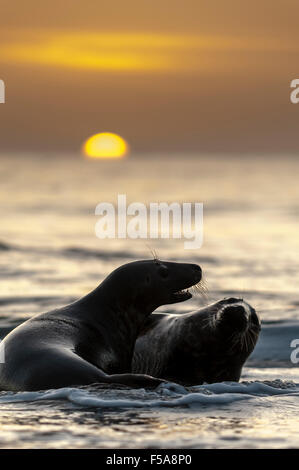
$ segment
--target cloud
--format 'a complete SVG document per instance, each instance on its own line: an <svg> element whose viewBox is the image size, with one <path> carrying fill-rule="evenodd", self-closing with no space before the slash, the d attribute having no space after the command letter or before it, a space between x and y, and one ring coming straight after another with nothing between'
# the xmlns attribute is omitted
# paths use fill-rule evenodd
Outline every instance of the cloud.
<svg viewBox="0 0 299 470"><path fill-rule="evenodd" d="M32 33L23 31L19 40L20 32L10 32L7 38L1 41L0 52L0 62L17 65L27 64L45 66L75 68L90 70L125 71L172 71L201 70L213 66L221 65L221 57L225 57L226 61L230 62L229 55L239 54L243 52L258 51L271 52L294 49L294 44L277 40L273 38L261 39L241 37L173 34L128 33L61 32L57 31L36 31Z"/></svg>

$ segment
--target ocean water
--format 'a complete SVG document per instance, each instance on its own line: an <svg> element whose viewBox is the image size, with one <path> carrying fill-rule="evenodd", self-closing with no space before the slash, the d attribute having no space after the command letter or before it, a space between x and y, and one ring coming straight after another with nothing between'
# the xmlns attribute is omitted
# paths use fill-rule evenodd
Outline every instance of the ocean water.
<svg viewBox="0 0 299 470"><path fill-rule="evenodd" d="M299 337L299 188L298 183L299 159L283 155L279 158L252 156L247 157L164 155L137 156L121 161L87 161L76 155L1 155L0 173L1 220L0 239L0 338L32 315L66 304L89 292L114 268L128 261L152 257L149 248L156 250L160 259L195 262L201 264L209 290L207 298L195 297L184 303L161 307L159 311L173 313L190 311L224 297L239 296L251 303L259 313L262 321L262 331L256 348L244 367L240 383L224 383L191 387L163 385L152 391L98 385L37 392L12 393L0 392L0 448L277 448L298 447L299 364L291 363L291 341ZM118 194L126 194L128 202L204 202L204 241L201 249L185 250L182 239L141 240L100 240L95 235L95 207L100 202L116 202Z"/></svg>

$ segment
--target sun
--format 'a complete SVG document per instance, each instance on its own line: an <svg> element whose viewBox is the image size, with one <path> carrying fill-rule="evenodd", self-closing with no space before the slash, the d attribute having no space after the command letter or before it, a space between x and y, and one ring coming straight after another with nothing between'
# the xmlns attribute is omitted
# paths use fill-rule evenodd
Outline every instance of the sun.
<svg viewBox="0 0 299 470"><path fill-rule="evenodd" d="M128 144L123 138L118 135L114 133L104 132L93 135L87 139L83 145L83 152L86 157L96 159L114 159L123 158L127 155L128 151Z"/></svg>

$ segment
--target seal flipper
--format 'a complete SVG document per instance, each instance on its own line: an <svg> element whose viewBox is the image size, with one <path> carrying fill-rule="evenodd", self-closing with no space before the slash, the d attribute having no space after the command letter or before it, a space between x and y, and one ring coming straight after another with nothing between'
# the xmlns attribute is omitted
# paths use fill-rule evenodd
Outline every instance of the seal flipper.
<svg viewBox="0 0 299 470"><path fill-rule="evenodd" d="M110 375L106 376L109 383L116 383L126 385L135 388L143 387L148 388L155 388L162 383L167 381L162 379L156 378L149 375L141 374L127 373L129 374L120 374Z"/></svg>

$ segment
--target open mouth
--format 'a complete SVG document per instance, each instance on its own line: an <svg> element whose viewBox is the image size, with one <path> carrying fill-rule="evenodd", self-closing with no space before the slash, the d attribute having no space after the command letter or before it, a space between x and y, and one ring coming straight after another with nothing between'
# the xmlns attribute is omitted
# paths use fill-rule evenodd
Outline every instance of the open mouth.
<svg viewBox="0 0 299 470"><path fill-rule="evenodd" d="M191 269L184 275L184 271L176 280L176 282L170 287L172 287L170 295L170 303L175 303L185 301L193 297L190 291L194 288L196 288L202 279L202 272L201 268L197 265L190 265Z"/></svg>
<svg viewBox="0 0 299 470"><path fill-rule="evenodd" d="M174 300L175 302L179 302L187 300L191 298L192 298L192 294L190 293L188 289L182 289L184 290L179 290L174 292L173 294Z"/></svg>

